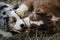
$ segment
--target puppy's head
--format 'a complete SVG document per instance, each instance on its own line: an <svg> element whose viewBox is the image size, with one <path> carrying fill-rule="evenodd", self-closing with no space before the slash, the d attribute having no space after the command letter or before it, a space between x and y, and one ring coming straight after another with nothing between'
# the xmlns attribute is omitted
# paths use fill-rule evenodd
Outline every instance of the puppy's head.
<svg viewBox="0 0 60 40"><path fill-rule="evenodd" d="M12 6L8 4L7 6L6 3L4 5L3 2L1 2L0 7L1 8L3 9L0 10L0 12L1 16L0 14L1 20L1 25L3 23L5 26L6 24L9 31L21 32L24 26L24 23L22 19L17 15L13 9L13 7L10 7ZM1 5L2 5L2 6L1 7ZM2 8L2 7L3 7L4 8Z"/></svg>
<svg viewBox="0 0 60 40"><path fill-rule="evenodd" d="M48 20L52 19L52 14L51 10L47 7L43 6L38 7L35 11L35 15L36 13L37 17L39 17L44 20L47 19Z"/></svg>

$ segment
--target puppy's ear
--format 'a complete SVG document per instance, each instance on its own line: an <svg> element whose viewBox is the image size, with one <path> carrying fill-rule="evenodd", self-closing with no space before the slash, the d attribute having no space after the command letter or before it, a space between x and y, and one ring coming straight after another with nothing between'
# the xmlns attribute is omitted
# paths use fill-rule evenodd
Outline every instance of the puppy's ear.
<svg viewBox="0 0 60 40"><path fill-rule="evenodd" d="M41 14L45 14L46 9L45 11L44 9L40 7L36 9L36 14L39 14L37 15Z"/></svg>
<svg viewBox="0 0 60 40"><path fill-rule="evenodd" d="M0 7L0 11L1 10L4 8L9 7L6 5L4 5Z"/></svg>

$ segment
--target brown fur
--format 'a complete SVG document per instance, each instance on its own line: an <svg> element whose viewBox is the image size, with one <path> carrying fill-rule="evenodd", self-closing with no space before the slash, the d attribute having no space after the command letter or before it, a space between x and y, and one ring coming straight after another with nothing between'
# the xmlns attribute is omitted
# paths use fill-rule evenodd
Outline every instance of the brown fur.
<svg viewBox="0 0 60 40"><path fill-rule="evenodd" d="M25 5L29 8L27 9L31 9L31 6L33 6L34 10L38 7L43 5L44 6L48 7L50 10L51 8L51 10L55 16L60 17L60 1L58 0L27 0L23 2L25 4L27 4Z"/></svg>
<svg viewBox="0 0 60 40"><path fill-rule="evenodd" d="M36 29L40 31L43 30L41 31L46 31L51 34L55 33L56 32L57 32L56 24L52 19L53 14L52 13L54 12L50 11L50 9L49 8L42 6L38 6L40 7L36 7L38 8L32 12L34 13L30 13L32 14L29 16L31 21L37 21L41 20L45 23L39 26L35 25L36 24L31 24L31 29L37 30L35 29L38 28Z"/></svg>
<svg viewBox="0 0 60 40"><path fill-rule="evenodd" d="M38 7L43 5L43 6L45 6L50 9L51 12L52 11L54 16L55 15L56 17L60 17L60 1L59 0L25 0L25 1L24 0L22 4L25 4L27 6L28 10L27 11L29 11L34 9L35 10ZM25 15L25 13L22 13L20 12L20 13L18 13L18 15L23 17ZM21 15L19 15L19 14L21 14ZM43 10L42 11L43 11ZM23 16L22 15L23 15Z"/></svg>
<svg viewBox="0 0 60 40"><path fill-rule="evenodd" d="M11 31L12 31L13 27L13 25L9 23L8 26L8 30Z"/></svg>
<svg viewBox="0 0 60 40"><path fill-rule="evenodd" d="M36 16L35 12L34 14L33 12L29 17L31 21L37 21L41 20L40 17Z"/></svg>
<svg viewBox="0 0 60 40"><path fill-rule="evenodd" d="M17 21L16 17L12 17L14 23L15 22Z"/></svg>

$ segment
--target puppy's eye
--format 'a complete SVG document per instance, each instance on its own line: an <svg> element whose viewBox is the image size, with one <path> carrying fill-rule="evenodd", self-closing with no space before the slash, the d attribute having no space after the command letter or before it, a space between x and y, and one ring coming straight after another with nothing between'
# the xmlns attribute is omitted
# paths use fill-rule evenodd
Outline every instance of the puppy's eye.
<svg viewBox="0 0 60 40"><path fill-rule="evenodd" d="M16 22L16 19L14 19L13 22Z"/></svg>
<svg viewBox="0 0 60 40"><path fill-rule="evenodd" d="M9 10L12 11L12 9Z"/></svg>
<svg viewBox="0 0 60 40"><path fill-rule="evenodd" d="M3 15L7 14L5 13L7 12L3 12Z"/></svg>
<svg viewBox="0 0 60 40"><path fill-rule="evenodd" d="M13 18L13 22L16 22L17 21L16 17L11 17Z"/></svg>

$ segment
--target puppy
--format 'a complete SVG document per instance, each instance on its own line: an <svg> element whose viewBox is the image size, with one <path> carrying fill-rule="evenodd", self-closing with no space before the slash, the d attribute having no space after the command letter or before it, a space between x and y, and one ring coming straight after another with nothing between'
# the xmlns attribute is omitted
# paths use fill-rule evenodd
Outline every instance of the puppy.
<svg viewBox="0 0 60 40"><path fill-rule="evenodd" d="M22 30L22 25L24 28L24 23L22 19L17 15L13 9L14 8L10 5L2 2L0 2L0 20L1 18L0 22L2 23L0 23L2 26L3 27L7 26L5 27L10 31L21 32L20 30Z"/></svg>
<svg viewBox="0 0 60 40"><path fill-rule="evenodd" d="M38 8L32 12L27 18L24 18L24 22L25 22L27 27L33 30L45 31L43 32L47 31L48 34L53 34L57 32L56 23L54 20L51 20L55 18L53 16L55 15L51 14L54 12L50 11L50 9L44 6L38 6L40 7L36 7Z"/></svg>

